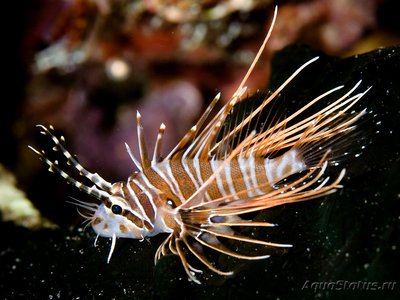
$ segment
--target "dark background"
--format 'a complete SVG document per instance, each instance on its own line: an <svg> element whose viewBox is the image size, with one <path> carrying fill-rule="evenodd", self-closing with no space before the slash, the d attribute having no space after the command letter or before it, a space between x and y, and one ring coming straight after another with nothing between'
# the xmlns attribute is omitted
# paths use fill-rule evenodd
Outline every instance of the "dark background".
<svg viewBox="0 0 400 300"><path fill-rule="evenodd" d="M313 96L340 84L350 87L359 79L363 79L362 88L373 87L362 102L360 108L367 107L370 117L362 127L367 139L354 140L355 148L364 143L368 146L361 157L347 160L342 165L348 169L343 189L331 196L315 201L276 208L264 213L266 220L280 224L271 236L294 243L294 247L284 254L275 256L268 260L242 266L235 277L227 279L211 278L205 287L188 282L178 258L166 255L154 268L153 255L164 237L158 236L142 242L131 240L119 240L111 264L106 263L109 241L100 238L98 248L93 247L94 235L90 229L83 231L74 208L64 203L70 195L83 199L82 195L68 186L58 177L48 174L44 166L36 162L37 158L25 146L40 141L33 125L44 112L36 116L26 113L32 87L36 82L31 70L33 53L45 47L41 38L29 44L27 38L34 39L33 25L38 23L37 17L47 3L43 1L31 1L23 6L13 4L7 11L12 16L6 29L10 37L3 41L6 52L3 106L1 113L1 164L16 176L18 186L39 209L44 216L58 225L56 229L40 228L30 229L7 222L0 223L3 240L0 247L0 295L6 299L111 299L187 298L196 299L241 299L245 298L268 299L318 298L323 299L395 299L399 298L400 197L400 131L399 127L400 109L400 47L388 47L365 54L342 59L322 55L321 60L306 70L283 94L288 103L288 110L293 110ZM272 75L268 86L272 89L285 79L294 69L317 53L304 46L291 46L276 54L272 64ZM335 282L339 280L354 282L398 282L393 290L384 291L318 290L303 288L306 282ZM398 36L400 28L397 21L395 1L379 1L376 27ZM203 98L212 98L213 89L208 87ZM43 122L53 119L50 111ZM105 174L115 179L115 173ZM207 65L206 72L213 68ZM60 132L69 132L65 127ZM57 80L63 76L56 74Z"/></svg>

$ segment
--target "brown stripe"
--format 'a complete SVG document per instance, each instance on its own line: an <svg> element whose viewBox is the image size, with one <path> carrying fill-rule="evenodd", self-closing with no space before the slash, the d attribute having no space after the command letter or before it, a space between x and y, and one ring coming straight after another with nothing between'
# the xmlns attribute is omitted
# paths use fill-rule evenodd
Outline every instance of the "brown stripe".
<svg viewBox="0 0 400 300"><path fill-rule="evenodd" d="M193 163L193 159L188 159L186 162L189 169L194 178L197 180L197 175L196 170ZM197 186L201 186L200 182L195 182L199 185Z"/></svg>
<svg viewBox="0 0 400 300"><path fill-rule="evenodd" d="M147 220L143 220L144 224L144 225L148 231L150 231L154 229L154 228Z"/></svg>
<svg viewBox="0 0 400 300"><path fill-rule="evenodd" d="M213 175L213 171L211 167L210 161L200 161L199 164L200 168L200 172L203 182L204 182L210 177ZM211 199L212 200L220 198L223 196L219 190L216 180L215 180L207 187L207 192ZM224 172L219 173L222 175L223 173ZM226 190L229 191L229 190L230 189Z"/></svg>
<svg viewBox="0 0 400 300"><path fill-rule="evenodd" d="M134 203L134 196L136 196L137 197L139 202L143 208L146 215L151 221L152 222L154 222L155 218L155 212L152 206L150 201L152 201L132 180L131 180L127 182L135 194L136 195L132 195L129 193L125 196L129 203ZM126 191L125 188L124 187L124 192L127 191L129 192L129 191L126 186Z"/></svg>
<svg viewBox="0 0 400 300"><path fill-rule="evenodd" d="M143 228L143 224L142 220L137 217L129 211L127 210L123 210L122 215L127 218L127 219L133 223L139 228Z"/></svg>
<svg viewBox="0 0 400 300"><path fill-rule="evenodd" d="M260 187L260 190L265 193L272 191L272 187L271 187L273 183L271 181L270 183L266 174L265 161L265 159L263 158L256 158L255 161L256 171L256 175L257 181Z"/></svg>
<svg viewBox="0 0 400 300"><path fill-rule="evenodd" d="M164 193L166 199L171 200L174 204L175 207L179 206L182 203L178 196L174 194L171 188L167 182L155 171L151 168L148 168L144 170L144 174L141 176L146 176L150 183L155 187ZM155 200L155 204L157 207L163 205L165 204L163 203L157 203L156 198ZM163 173L165 174L166 172L160 168Z"/></svg>
<svg viewBox="0 0 400 300"><path fill-rule="evenodd" d="M260 190L265 193L271 190L266 173L266 171L264 163L265 158L257 158L255 159L256 173L256 177L259 187Z"/></svg>
<svg viewBox="0 0 400 300"><path fill-rule="evenodd" d="M104 204L107 208L111 208L112 204L112 202L108 199L106 199L104 203Z"/></svg>
<svg viewBox="0 0 400 300"><path fill-rule="evenodd" d="M112 196L120 197L121 198L125 201L127 205L129 205L131 209L135 211L139 211L139 209L136 203L137 202L134 202L127 187L125 182L118 182L118 188L114 188L114 192L113 192ZM107 199L105 202L105 206L109 208L111 208L112 203L111 202L111 201Z"/></svg>
<svg viewBox="0 0 400 300"><path fill-rule="evenodd" d="M190 177L186 172L184 168L180 159L174 159L170 161L170 165L172 173L175 179L178 184L179 188L185 199L188 199L196 190L195 186Z"/></svg>
<svg viewBox="0 0 400 300"><path fill-rule="evenodd" d="M247 188L244 180L243 175L240 169L239 163L237 159L233 159L231 162L231 174L232 180L234 187L237 192L242 192L247 190ZM247 193L241 193L238 198L248 198L248 197Z"/></svg>

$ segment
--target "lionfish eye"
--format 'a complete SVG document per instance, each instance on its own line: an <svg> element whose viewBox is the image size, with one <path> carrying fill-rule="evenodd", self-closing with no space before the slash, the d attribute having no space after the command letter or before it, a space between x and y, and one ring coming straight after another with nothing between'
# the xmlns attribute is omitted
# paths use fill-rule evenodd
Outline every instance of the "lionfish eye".
<svg viewBox="0 0 400 300"><path fill-rule="evenodd" d="M167 201L167 205L168 205L172 208L176 208L176 206L172 200L168 198Z"/></svg>
<svg viewBox="0 0 400 300"><path fill-rule="evenodd" d="M118 215L122 213L122 209L121 206L117 205L112 205L111 209L113 213Z"/></svg>

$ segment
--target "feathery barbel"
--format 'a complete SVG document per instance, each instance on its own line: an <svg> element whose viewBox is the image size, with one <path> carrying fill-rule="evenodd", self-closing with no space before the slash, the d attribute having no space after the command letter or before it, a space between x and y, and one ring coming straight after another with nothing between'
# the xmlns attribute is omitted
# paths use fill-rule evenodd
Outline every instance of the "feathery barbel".
<svg viewBox="0 0 400 300"><path fill-rule="evenodd" d="M129 238L142 239L166 232L168 236L155 253L155 263L164 255L171 252L179 257L189 278L196 283L200 283L199 276L206 269L223 276L231 276L234 270L224 270L214 262L216 255L220 254L242 260L256 260L269 258L274 249L289 248L291 244L254 238L243 233L252 228L274 228L276 224L248 219L246 214L260 211L280 205L313 199L336 192L345 173L344 168L333 179L326 175L328 167L350 146L344 141L351 135L366 110L355 112L355 106L369 89L359 92L361 81L349 88L338 86L321 94L287 117L274 111L275 104L280 101L279 95L291 81L319 57L313 58L302 65L274 91L262 95L262 100L256 104L247 94L246 82L259 58L271 34L277 13L275 9L272 25L250 68L230 101L217 111L220 94L215 97L198 121L183 137L165 158L161 157L161 147L166 126L161 124L156 139L153 155L148 153L140 113L137 113L137 130L140 159L135 158L129 146L125 144L129 155L138 169L127 180L111 184L96 173L92 173L85 169L64 146L64 140L56 136L52 127L38 126L43 134L50 137L56 150L61 151L67 162L79 172L82 181L67 173L55 160L51 160L44 152L31 148L49 166L49 170L58 173L70 183L86 193L98 199L100 203L89 203L77 200L72 200L78 207L86 209L89 214L82 214L98 235L111 238L111 247L108 257L109 262L115 247L117 238ZM246 245L246 249L261 249L262 254L256 255L234 247L235 243ZM246 114L238 114L238 106L248 105L250 109ZM324 106L321 102L328 97L337 99ZM91 182L91 186L82 182L84 178Z"/></svg>

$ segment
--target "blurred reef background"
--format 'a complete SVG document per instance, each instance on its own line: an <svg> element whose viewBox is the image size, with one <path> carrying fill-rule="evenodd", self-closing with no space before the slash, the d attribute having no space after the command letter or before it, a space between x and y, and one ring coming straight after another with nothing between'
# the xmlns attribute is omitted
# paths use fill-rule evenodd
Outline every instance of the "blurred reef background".
<svg viewBox="0 0 400 300"><path fill-rule="evenodd" d="M149 150L153 147L160 122L167 126L163 151L167 153L193 124L218 92L222 92L222 103L227 102L245 74L268 30L274 6L272 0L207 0L199 1L177 0L166 1L156 0L34 0L7 4L9 38L2 40L6 50L3 104L0 114L1 145L0 150L0 226L3 239L0 248L0 299L235 299L308 299L396 299L400 298L400 131L400 4L395 0L299 0L275 1L279 6L278 18L270 41L247 84L251 92L275 87L300 65L317 54L322 58L305 71L283 94L292 108L335 86L344 84L350 88L362 78L364 87L373 86L362 105L371 111L371 121L365 126L371 140L362 156L341 167L348 168L343 190L326 198L297 205L279 207L265 213L269 221L280 224L275 235L296 245L287 253L256 264L243 265L235 277L227 279L214 278L204 287L188 282L177 257L165 256L157 266L153 266L153 255L164 237L158 236L142 242L119 239L111 264L105 263L110 242L101 238L97 249L93 245L95 236L91 229L84 230L75 208L66 202L69 196L84 200L84 196L65 183L61 177L49 173L46 167L27 146L32 145L42 149L49 145L38 133L36 124L52 124L58 133L65 136L69 150L77 155L83 165L112 182L126 179L135 169L125 149L125 141L137 152L135 111L141 112ZM315 290L302 288L306 281L353 281L398 282L393 290L377 291L349 291Z"/></svg>

